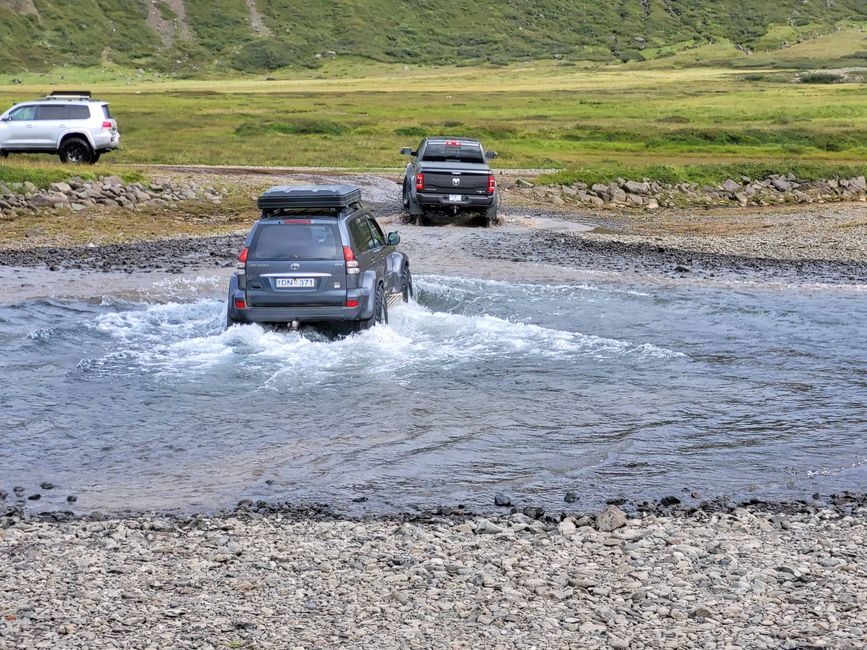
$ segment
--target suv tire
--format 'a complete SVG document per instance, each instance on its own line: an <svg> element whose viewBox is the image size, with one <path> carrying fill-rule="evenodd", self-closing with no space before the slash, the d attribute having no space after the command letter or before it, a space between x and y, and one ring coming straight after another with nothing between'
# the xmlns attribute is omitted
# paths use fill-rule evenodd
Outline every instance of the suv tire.
<svg viewBox="0 0 867 650"><path fill-rule="evenodd" d="M59 150L59 155L60 159L63 163L82 164L90 164L93 159L93 153L88 143L82 138L73 137L64 141Z"/></svg>
<svg viewBox="0 0 867 650"><path fill-rule="evenodd" d="M374 307L374 313L371 319L355 321L353 330L357 332L369 329L375 325L388 323L388 307L385 289L381 284L376 288Z"/></svg>
<svg viewBox="0 0 867 650"><path fill-rule="evenodd" d="M405 266L401 274L401 292L404 303L409 302L414 295L414 289L410 270L408 266Z"/></svg>
<svg viewBox="0 0 867 650"><path fill-rule="evenodd" d="M0 158L6 159L9 155L9 152L5 150L0 150Z"/></svg>

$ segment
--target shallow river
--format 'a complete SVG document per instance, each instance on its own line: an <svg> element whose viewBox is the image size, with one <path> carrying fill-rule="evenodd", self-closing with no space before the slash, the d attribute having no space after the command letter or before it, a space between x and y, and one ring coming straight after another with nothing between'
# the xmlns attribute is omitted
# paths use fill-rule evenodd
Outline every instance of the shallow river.
<svg viewBox="0 0 867 650"><path fill-rule="evenodd" d="M498 491L521 503L560 508L567 489L582 497L577 507L594 507L612 496L639 499L696 491L704 497L808 498L814 492L867 489L867 294L856 289L711 287L682 284L520 284L428 276L417 279L418 303L392 309L390 325L334 342L310 332L267 331L255 325L223 330L222 280L162 282L135 295L77 300L43 300L0 306L0 449L0 490L19 485L43 498L26 503L32 509L67 509L66 495L77 494L76 510L209 510L232 506L241 498L331 503L338 510L388 511L461 504L487 509ZM44 480L57 485L49 491L38 487Z"/></svg>

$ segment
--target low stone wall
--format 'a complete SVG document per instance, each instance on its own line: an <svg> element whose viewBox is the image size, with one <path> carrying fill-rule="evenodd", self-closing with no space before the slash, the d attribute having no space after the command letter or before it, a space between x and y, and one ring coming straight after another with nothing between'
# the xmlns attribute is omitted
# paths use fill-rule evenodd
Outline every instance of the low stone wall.
<svg viewBox="0 0 867 650"><path fill-rule="evenodd" d="M181 201L194 200L218 203L222 202L223 194L212 186L203 187L188 183L181 183L166 179L155 179L151 182L125 184L119 176L108 176L95 181L85 181L80 178L73 178L66 182L57 182L44 189L40 189L30 182L6 184L0 183L0 213L13 213L24 214L53 209L65 209L80 211L95 207L134 209L143 207L152 208L166 207Z"/></svg>
<svg viewBox="0 0 867 650"><path fill-rule="evenodd" d="M606 206L651 209L662 207L715 206L760 206L793 203L816 203L867 200L867 180L864 176L848 179L834 179L815 181L800 180L791 175L773 175L761 181L742 176L739 180L728 179L720 186L702 186L690 183L666 184L648 180L640 181L620 179L610 183L588 185L580 182L570 185L549 185L537 186L526 180L517 180L509 189L556 204L576 204L601 207Z"/></svg>

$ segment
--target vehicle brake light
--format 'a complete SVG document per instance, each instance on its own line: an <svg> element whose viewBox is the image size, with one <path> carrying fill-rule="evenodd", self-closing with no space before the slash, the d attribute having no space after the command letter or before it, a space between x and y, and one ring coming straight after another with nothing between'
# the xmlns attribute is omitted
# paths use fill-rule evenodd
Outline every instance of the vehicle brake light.
<svg viewBox="0 0 867 650"><path fill-rule="evenodd" d="M344 305L348 308L355 308L359 306L359 301L356 299L348 299Z"/></svg>
<svg viewBox="0 0 867 650"><path fill-rule="evenodd" d="M103 130L110 130L114 127L113 126L112 122L108 121L104 121L102 125Z"/></svg>
<svg viewBox="0 0 867 650"><path fill-rule="evenodd" d="M239 256L239 260L242 264L247 262L248 254L248 248L244 247L241 252Z"/></svg>
<svg viewBox="0 0 867 650"><path fill-rule="evenodd" d="M416 190L425 190L425 181L423 172L416 175Z"/></svg>
<svg viewBox="0 0 867 650"><path fill-rule="evenodd" d="M355 258L354 252L350 246L344 246L343 248L345 264L346 264L346 274L356 274L360 273L358 261Z"/></svg>
<svg viewBox="0 0 867 650"><path fill-rule="evenodd" d="M496 189L496 179L494 175L489 175L488 180L488 187L487 192L492 195Z"/></svg>
<svg viewBox="0 0 867 650"><path fill-rule="evenodd" d="M461 146L461 143L457 141L447 141L446 144L448 146Z"/></svg>
<svg viewBox="0 0 867 650"><path fill-rule="evenodd" d="M247 307L245 299L237 299L237 297L234 301L234 305L236 309L246 309Z"/></svg>
<svg viewBox="0 0 867 650"><path fill-rule="evenodd" d="M287 219L282 221L283 224L311 224L313 220L307 219Z"/></svg>

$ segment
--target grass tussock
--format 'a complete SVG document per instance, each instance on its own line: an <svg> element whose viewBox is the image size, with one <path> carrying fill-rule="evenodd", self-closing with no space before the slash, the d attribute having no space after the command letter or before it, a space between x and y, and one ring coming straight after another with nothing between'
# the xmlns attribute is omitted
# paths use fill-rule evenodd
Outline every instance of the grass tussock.
<svg viewBox="0 0 867 650"><path fill-rule="evenodd" d="M9 187L14 183L22 183L29 182L40 188L45 188L54 183L67 181L75 176L87 181L95 181L102 177L116 175L122 178L127 183L141 182L145 180L144 175L137 171L124 168L119 169L108 166L77 166L25 161L15 158L11 158L0 162L0 182Z"/></svg>

